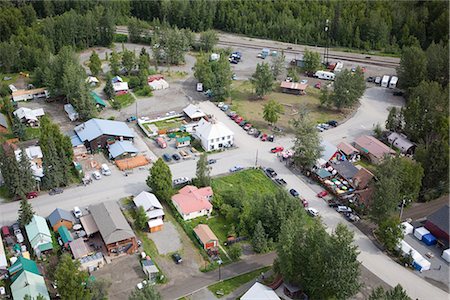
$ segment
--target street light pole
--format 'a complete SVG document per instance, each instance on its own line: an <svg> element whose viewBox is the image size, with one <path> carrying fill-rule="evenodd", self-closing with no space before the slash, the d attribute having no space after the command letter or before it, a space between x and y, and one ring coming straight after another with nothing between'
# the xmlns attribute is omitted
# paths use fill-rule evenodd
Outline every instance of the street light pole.
<svg viewBox="0 0 450 300"><path fill-rule="evenodd" d="M402 220L402 216L405 203L405 199L403 199L402 202L400 214L400 222Z"/></svg>
<svg viewBox="0 0 450 300"><path fill-rule="evenodd" d="M219 266L219 281L221 281L221 267L222 261L220 258L217 262Z"/></svg>
<svg viewBox="0 0 450 300"><path fill-rule="evenodd" d="M326 44L324 50L324 63L327 67L328 63L328 57L327 59L328 53L328 46L329 34L328 29L329 31L328 23L329 25L329 19L326 19L326 22L324 30L326 34Z"/></svg>

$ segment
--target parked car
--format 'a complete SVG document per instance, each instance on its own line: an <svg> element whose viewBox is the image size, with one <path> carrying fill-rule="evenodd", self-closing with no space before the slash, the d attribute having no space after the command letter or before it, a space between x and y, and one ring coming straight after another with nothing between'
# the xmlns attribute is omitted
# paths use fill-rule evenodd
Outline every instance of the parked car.
<svg viewBox="0 0 450 300"><path fill-rule="evenodd" d="M245 120L241 117L239 116L234 119L235 123L239 124L243 121Z"/></svg>
<svg viewBox="0 0 450 300"><path fill-rule="evenodd" d="M254 135L257 131L255 128L251 128L246 132L250 135Z"/></svg>
<svg viewBox="0 0 450 300"><path fill-rule="evenodd" d="M217 162L217 160L215 159L210 159L206 162L209 164L213 164Z"/></svg>
<svg viewBox="0 0 450 300"><path fill-rule="evenodd" d="M376 84L380 84L381 82L381 77L377 76L379 77L376 77L374 83Z"/></svg>
<svg viewBox="0 0 450 300"><path fill-rule="evenodd" d="M252 135L256 138L257 138L261 135L261 131L260 130L256 130L254 134Z"/></svg>
<svg viewBox="0 0 450 300"><path fill-rule="evenodd" d="M18 228L14 230L14 234L16 238L18 243L22 243L24 242L24 238L22 233L20 229L21 228Z"/></svg>
<svg viewBox="0 0 450 300"><path fill-rule="evenodd" d="M338 126L338 122L334 120L331 120L326 123L331 126L336 127Z"/></svg>
<svg viewBox="0 0 450 300"><path fill-rule="evenodd" d="M82 217L83 213L82 215L82 212L78 206L75 206L73 209L73 213L76 218L78 218Z"/></svg>
<svg viewBox="0 0 450 300"><path fill-rule="evenodd" d="M324 190L320 192L317 194L317 197L322 198L328 195L328 192Z"/></svg>
<svg viewBox="0 0 450 300"><path fill-rule="evenodd" d="M166 162L170 162L172 159L170 155L166 153L164 154L163 154L162 158L163 156L163 158Z"/></svg>
<svg viewBox="0 0 450 300"><path fill-rule="evenodd" d="M348 221L353 222L358 222L360 219L360 217L353 213L344 213L345 216Z"/></svg>
<svg viewBox="0 0 450 300"><path fill-rule="evenodd" d="M317 125L316 128L319 132L323 132L325 130L319 125Z"/></svg>
<svg viewBox="0 0 450 300"><path fill-rule="evenodd" d="M287 183L284 179L280 178L275 178L275 182L282 186L287 185Z"/></svg>
<svg viewBox="0 0 450 300"><path fill-rule="evenodd" d="M128 122L132 122L137 120L136 116L131 116L127 118L126 121Z"/></svg>
<svg viewBox="0 0 450 300"><path fill-rule="evenodd" d="M101 171L102 175L107 176L111 175L111 171L108 166L107 164L102 164L101 167Z"/></svg>
<svg viewBox="0 0 450 300"><path fill-rule="evenodd" d="M179 177L181 178L177 178L173 180L173 185L175 186L185 184L190 182L190 178L186 177Z"/></svg>
<svg viewBox="0 0 450 300"><path fill-rule="evenodd" d="M336 207L336 211L340 213L351 213L352 211L352 209L346 206L340 205Z"/></svg>
<svg viewBox="0 0 450 300"><path fill-rule="evenodd" d="M221 108L222 111L227 111L229 108L229 106L225 104L225 106L224 104Z"/></svg>
<svg viewBox="0 0 450 300"><path fill-rule="evenodd" d="M275 137L273 136L275 135L269 135L267 138L268 141L270 142L274 142Z"/></svg>
<svg viewBox="0 0 450 300"><path fill-rule="evenodd" d="M239 125L240 127L244 127L247 123L248 122L244 120L240 122Z"/></svg>
<svg viewBox="0 0 450 300"><path fill-rule="evenodd" d="M181 159L180 155L179 155L176 153L172 155L172 158L176 161L180 160Z"/></svg>
<svg viewBox="0 0 450 300"><path fill-rule="evenodd" d="M337 206L342 206L340 205L342 204L334 199L330 199L329 201L328 199L328 206L334 208L339 207Z"/></svg>
<svg viewBox="0 0 450 300"><path fill-rule="evenodd" d="M1 229L2 236L5 238L9 236L11 236L11 234L10 230L8 226L2 226Z"/></svg>
<svg viewBox="0 0 450 300"><path fill-rule="evenodd" d="M228 116L231 118L235 116L236 116L236 112L232 111L228 111L227 113L227 117Z"/></svg>
<svg viewBox="0 0 450 300"><path fill-rule="evenodd" d="M371 83L375 81L375 78L370 76L370 77L367 78L367 82Z"/></svg>
<svg viewBox="0 0 450 300"><path fill-rule="evenodd" d="M26 199L28 199L28 200L36 198L39 195L37 191L31 191L33 192L28 192L26 195ZM20 200L22 199L20 195L16 195L13 200L18 201L16 200Z"/></svg>
<svg viewBox="0 0 450 300"><path fill-rule="evenodd" d="M202 92L203 90L203 84L201 83L197 83L196 87L196 91L198 92Z"/></svg>
<svg viewBox="0 0 450 300"><path fill-rule="evenodd" d="M290 189L289 192L293 197L298 197L299 195L299 193L294 189Z"/></svg>
<svg viewBox="0 0 450 300"><path fill-rule="evenodd" d="M235 166L234 166L228 170L232 173L237 172L244 169L242 166L238 165L237 165Z"/></svg>
<svg viewBox="0 0 450 300"><path fill-rule="evenodd" d="M403 96L404 94L404 92L399 90L397 90L393 92L393 95L396 96Z"/></svg>
<svg viewBox="0 0 450 300"><path fill-rule="evenodd" d="M303 80L302 79L300 83L303 84L307 84L308 80L304 79Z"/></svg>
<svg viewBox="0 0 450 300"><path fill-rule="evenodd" d="M307 210L308 214L312 216L313 217L317 217L319 215L319 211L317 209L310 207L309 207L305 210Z"/></svg>
<svg viewBox="0 0 450 300"><path fill-rule="evenodd" d="M272 154L273 153L276 153L284 151L284 148L280 146L276 146L278 147L275 147L270 150Z"/></svg>
<svg viewBox="0 0 450 300"><path fill-rule="evenodd" d="M244 130L248 131L252 126L252 124L250 123L246 123L243 128Z"/></svg>
<svg viewBox="0 0 450 300"><path fill-rule="evenodd" d="M99 171L95 171L92 173L92 177L97 180L100 180L101 179L101 175Z"/></svg>
<svg viewBox="0 0 450 300"><path fill-rule="evenodd" d="M178 253L174 253L173 255L172 253L172 258L176 264L179 264L183 262L181 261L183 261L181 257Z"/></svg>
<svg viewBox="0 0 450 300"><path fill-rule="evenodd" d="M271 168L265 168L264 171L266 174L267 175L272 178L276 177L277 175L277 173Z"/></svg>
<svg viewBox="0 0 450 300"><path fill-rule="evenodd" d="M236 120L234 119L241 117L237 114L233 114L233 115L229 117L233 120Z"/></svg>
<svg viewBox="0 0 450 300"><path fill-rule="evenodd" d="M267 141L268 135L264 133L265 134L262 134L260 138L262 142L263 140L263 142Z"/></svg>
<svg viewBox="0 0 450 300"><path fill-rule="evenodd" d="M238 64L238 61L234 59L231 59L230 57L230 63L234 64Z"/></svg>
<svg viewBox="0 0 450 300"><path fill-rule="evenodd" d="M63 193L64 190L61 188L53 188L49 191L49 195L54 195Z"/></svg>
<svg viewBox="0 0 450 300"><path fill-rule="evenodd" d="M321 89L321 82L319 82L315 84L314 87L317 89Z"/></svg>
<svg viewBox="0 0 450 300"><path fill-rule="evenodd" d="M217 105L218 108L221 108L225 105L224 102L219 102Z"/></svg>
<svg viewBox="0 0 450 300"><path fill-rule="evenodd" d="M304 208L308 208L309 206L309 204L307 200L302 198L301 201Z"/></svg>
<svg viewBox="0 0 450 300"><path fill-rule="evenodd" d="M179 152L182 158L185 159L190 159L191 157L186 151L182 150L179 151Z"/></svg>

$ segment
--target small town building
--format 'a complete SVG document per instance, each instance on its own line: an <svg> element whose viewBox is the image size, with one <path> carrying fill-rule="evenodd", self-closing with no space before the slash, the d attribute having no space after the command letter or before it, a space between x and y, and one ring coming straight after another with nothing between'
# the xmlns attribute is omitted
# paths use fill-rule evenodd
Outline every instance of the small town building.
<svg viewBox="0 0 450 300"><path fill-rule="evenodd" d="M119 141L126 140L133 141L134 137L133 131L128 127L126 123L117 121L98 119L91 119L75 127L74 130L79 140L83 144L87 147L86 148L92 151L96 151L100 149L105 149L107 144L111 144L118 140Z"/></svg>
<svg viewBox="0 0 450 300"><path fill-rule="evenodd" d="M153 90L161 90L169 88L169 83L165 80L163 76L159 74L155 75L152 75L148 77L148 84L152 89Z"/></svg>
<svg viewBox="0 0 450 300"><path fill-rule="evenodd" d="M206 114L196 106L192 104L189 104L185 109L184 107L183 111L186 116L189 120L193 122L197 122L200 121L201 118L205 118L206 116Z"/></svg>
<svg viewBox="0 0 450 300"><path fill-rule="evenodd" d="M158 277L159 271L155 264L153 262L148 256L146 259L142 260L141 261L143 271L145 275L147 275L149 281L152 282L156 282L156 281Z"/></svg>
<svg viewBox="0 0 450 300"><path fill-rule="evenodd" d="M203 148L207 151L219 150L225 148L231 147L234 142L234 133L227 127L224 124L213 119L207 122L203 117L199 122L195 130L194 134L201 142Z"/></svg>
<svg viewBox="0 0 450 300"><path fill-rule="evenodd" d="M193 230L195 235L199 242L205 250L206 250L217 247L219 244L219 240L216 236L212 231L208 225L204 224L198 224Z"/></svg>
<svg viewBox="0 0 450 300"><path fill-rule="evenodd" d="M85 257L94 253L86 244L83 239L84 238L79 238L69 242L69 247L71 251L74 258L75 259L79 259Z"/></svg>
<svg viewBox="0 0 450 300"><path fill-rule="evenodd" d="M183 137L177 137L176 140L176 148L180 148L189 146L191 142L191 137L189 136L185 136Z"/></svg>
<svg viewBox="0 0 450 300"><path fill-rule="evenodd" d="M109 155L110 159L121 159L123 158L135 156L140 151L133 145L132 141L125 140L123 141L117 141L112 144L108 145L108 147Z"/></svg>
<svg viewBox="0 0 450 300"><path fill-rule="evenodd" d="M4 114L0 113L0 133L6 133L10 130L8 130L9 126L6 116Z"/></svg>
<svg viewBox="0 0 450 300"><path fill-rule="evenodd" d="M30 223L24 227L29 241L32 248L37 256L40 257L41 253L48 251L53 249L52 236L48 227L46 221L42 216L34 215Z"/></svg>
<svg viewBox="0 0 450 300"><path fill-rule="evenodd" d="M43 299L50 300L49 294L45 282L44 277L35 273L27 271L23 271L13 282L11 285L12 296L14 300L23 300L27 295L31 297L30 299L37 299L38 296L41 296Z"/></svg>
<svg viewBox="0 0 450 300"><path fill-rule="evenodd" d="M67 228L63 225L58 228L58 233L64 246L65 247L67 248L70 242L73 241L73 238L71 234Z"/></svg>
<svg viewBox="0 0 450 300"><path fill-rule="evenodd" d="M40 146L30 146L25 148L25 152L28 159L30 163L30 165L33 175L36 180L40 180L44 175L42 162L43 156ZM22 153L22 151L20 148L15 150L14 151L17 161L20 161Z"/></svg>
<svg viewBox="0 0 450 300"><path fill-rule="evenodd" d="M117 83L113 83L113 88L116 95L120 95L128 93L129 89L128 84L127 82L115 82Z"/></svg>
<svg viewBox="0 0 450 300"><path fill-rule="evenodd" d="M210 216L213 207L210 201L212 199L213 193L211 187L206 187L198 189L197 187L188 185L179 190L178 194L172 195L172 202L179 213L185 221L190 220L196 218L200 216Z"/></svg>
<svg viewBox="0 0 450 300"><path fill-rule="evenodd" d="M347 161L338 161L334 162L330 162L330 166L333 170L330 172L334 175L335 172L337 174L346 180L351 182L356 174L358 173L358 170L351 162Z"/></svg>
<svg viewBox="0 0 450 300"><path fill-rule="evenodd" d="M358 159L360 153L359 150L354 147L350 144L346 142L340 142L337 146L338 150L339 150L341 155L345 157L346 160L355 161Z"/></svg>
<svg viewBox="0 0 450 300"><path fill-rule="evenodd" d="M306 94L306 89L308 85L303 83L294 82L282 81L280 85L280 87L283 93L286 93L299 95Z"/></svg>
<svg viewBox="0 0 450 300"><path fill-rule="evenodd" d="M91 236L96 233L99 232L99 229L94 219L92 214L87 214L89 215L84 215L78 219L80 219L80 222L87 236Z"/></svg>
<svg viewBox="0 0 450 300"><path fill-rule="evenodd" d="M17 90L13 92L12 93L12 100L15 102L21 101L25 101L42 98L49 98L49 94L47 90L44 88L36 88L38 89L22 90Z"/></svg>
<svg viewBox="0 0 450 300"><path fill-rule="evenodd" d="M321 153L321 157L316 161L316 165L317 167L321 167L325 165L330 161L334 159L338 152L338 151L337 147L328 142L322 139L321 144L322 149Z"/></svg>
<svg viewBox="0 0 450 300"><path fill-rule="evenodd" d="M56 208L47 218L54 232L58 231L59 226L65 226L68 230L72 229L74 222L75 224L75 219L72 213L66 210L58 208Z"/></svg>
<svg viewBox="0 0 450 300"><path fill-rule="evenodd" d="M449 234L450 206L447 204L428 216L425 224L425 228L431 232L447 249L450 242Z"/></svg>
<svg viewBox="0 0 450 300"><path fill-rule="evenodd" d="M355 148L359 150L361 154L365 156L373 163L377 164L381 163L386 156L393 156L396 152L388 146L383 143L374 137L366 135L362 135L355 140L354 144Z"/></svg>
<svg viewBox="0 0 450 300"><path fill-rule="evenodd" d="M280 300L280 299L273 289L261 283L257 282L255 282L252 286L245 294L240 297L241 300Z"/></svg>
<svg viewBox="0 0 450 300"><path fill-rule="evenodd" d="M164 215L163 207L155 195L146 191L142 191L140 194L134 197L133 201L137 208L142 206L147 216L148 220L149 232L156 232L162 230L163 226Z"/></svg>
<svg viewBox="0 0 450 300"><path fill-rule="evenodd" d="M99 84L99 79L98 81L97 77L93 76L88 76L86 80L86 84L87 83L91 86L97 86L95 85Z"/></svg>
<svg viewBox="0 0 450 300"><path fill-rule="evenodd" d="M138 247L135 234L134 233L121 211L117 203L112 201L109 201L98 204L89 206L89 210L98 228L100 234L107 249L108 255L127 253L130 254L135 252Z"/></svg>
<svg viewBox="0 0 450 300"><path fill-rule="evenodd" d="M40 273L37 265L35 261L29 259L22 256L18 256L9 269L8 268L9 275L12 281L14 281L22 272L27 271L36 274L36 275L40 275Z"/></svg>
<svg viewBox="0 0 450 300"><path fill-rule="evenodd" d="M16 117L18 119L23 123L24 123L32 127L38 127L39 125L39 118L45 115L45 111L41 108L35 109L30 109L25 107L21 107L13 112L13 113Z"/></svg>
<svg viewBox="0 0 450 300"><path fill-rule="evenodd" d="M64 110L67 114L69 118L71 121L75 121L79 118L79 114L78 113L75 109L72 104L65 104L64 106Z"/></svg>
<svg viewBox="0 0 450 300"><path fill-rule="evenodd" d="M413 154L415 150L416 146L416 145L409 140L407 138L405 135L394 132L392 132L392 133L388 135L387 139L390 144L399 150L400 150L401 153L406 154Z"/></svg>
<svg viewBox="0 0 450 300"><path fill-rule="evenodd" d="M91 92L90 94L96 107L99 109L102 109L106 107L106 104L104 100L94 92Z"/></svg>
<svg viewBox="0 0 450 300"><path fill-rule="evenodd" d="M96 252L98 253L91 254L91 255L80 258L79 259L80 265L80 269L85 271L92 272L104 266L105 262L104 255L100 252Z"/></svg>

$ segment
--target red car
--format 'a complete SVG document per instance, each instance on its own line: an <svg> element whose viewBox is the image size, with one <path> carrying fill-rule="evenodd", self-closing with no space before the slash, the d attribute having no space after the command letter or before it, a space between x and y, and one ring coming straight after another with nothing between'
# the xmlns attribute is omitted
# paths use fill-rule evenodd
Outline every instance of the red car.
<svg viewBox="0 0 450 300"><path fill-rule="evenodd" d="M26 196L27 199L32 199L38 197L39 194L37 193L39 192L33 191L26 194ZM18 194L14 199L15 200L21 200L21 198Z"/></svg>
<svg viewBox="0 0 450 300"><path fill-rule="evenodd" d="M319 192L317 195L317 197L322 198L328 195L328 192L324 190L324 191Z"/></svg>
<svg viewBox="0 0 450 300"><path fill-rule="evenodd" d="M234 120L236 120L234 119L241 117L237 114L234 115L230 117L232 118L230 119Z"/></svg>
<svg viewBox="0 0 450 300"><path fill-rule="evenodd" d="M240 123L244 120L243 119L242 117L238 117L234 119L235 123L239 124Z"/></svg>
<svg viewBox="0 0 450 300"><path fill-rule="evenodd" d="M310 205L309 204L307 200L302 198L301 201L304 208L306 208Z"/></svg>
<svg viewBox="0 0 450 300"><path fill-rule="evenodd" d="M262 142L263 140L263 142L267 141L268 136L266 135L268 134L262 134L260 138Z"/></svg>
<svg viewBox="0 0 450 300"><path fill-rule="evenodd" d="M243 129L247 131L251 128L252 128L252 124L248 123L244 125Z"/></svg>
<svg viewBox="0 0 450 300"><path fill-rule="evenodd" d="M277 147L275 147L271 149L271 152L274 153L282 152L284 149L283 147L279 146Z"/></svg>

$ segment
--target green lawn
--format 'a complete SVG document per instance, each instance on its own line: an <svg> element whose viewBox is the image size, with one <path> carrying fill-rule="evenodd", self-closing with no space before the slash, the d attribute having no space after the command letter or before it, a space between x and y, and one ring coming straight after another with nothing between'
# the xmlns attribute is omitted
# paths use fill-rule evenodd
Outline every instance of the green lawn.
<svg viewBox="0 0 450 300"><path fill-rule="evenodd" d="M208 219L205 217L200 217L186 222L187 225L193 229L194 228L199 224L207 224L215 234L218 238L220 243L223 244L227 239L228 233L231 227L222 216L218 215L217 215Z"/></svg>
<svg viewBox="0 0 450 300"><path fill-rule="evenodd" d="M298 116L299 110L304 109L308 111L308 114L313 121L319 123L325 122L331 119L341 121L345 116L346 111L339 111L332 109L328 109L320 106L319 96L321 92L313 87L308 87L305 95L295 95L283 93L276 87L279 83L275 81L274 85L275 89L262 100L256 100L253 91L253 87L249 81L234 81L232 85L231 95L231 99L228 103L232 105L231 109L235 111L242 116L256 127L262 129L268 129L268 124L263 118L263 106L271 99L272 99L282 104L284 108L284 113L280 115L279 120L276 125L290 131L290 121Z"/></svg>
<svg viewBox="0 0 450 300"><path fill-rule="evenodd" d="M128 106L135 102L135 98L129 93L121 95L115 97L114 99L110 100L112 103L112 107L115 109L120 109Z"/></svg>
<svg viewBox="0 0 450 300"><path fill-rule="evenodd" d="M275 194L279 189L261 170L257 169L249 169L247 170L241 171L227 176L216 178L212 180L212 187L215 193L221 194L233 189L241 188L246 191L248 195L257 194Z"/></svg>
<svg viewBox="0 0 450 300"><path fill-rule="evenodd" d="M247 273L216 283L207 287L217 298L220 298L231 293L239 287L244 284L250 281L258 276L263 272L265 272L272 267L266 267ZM220 295L216 293L220 291Z"/></svg>
<svg viewBox="0 0 450 300"><path fill-rule="evenodd" d="M25 130L25 135L24 139L26 140L30 140L39 138L40 136L40 128L38 127L27 127Z"/></svg>

